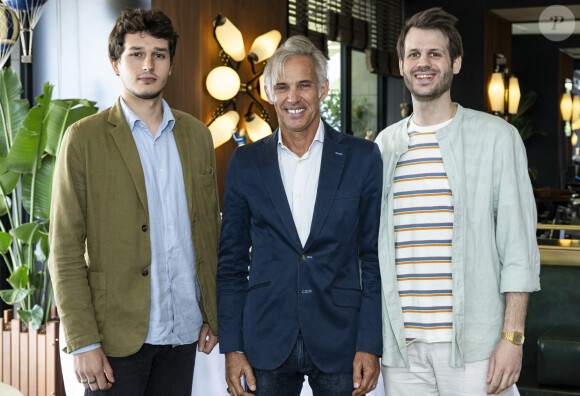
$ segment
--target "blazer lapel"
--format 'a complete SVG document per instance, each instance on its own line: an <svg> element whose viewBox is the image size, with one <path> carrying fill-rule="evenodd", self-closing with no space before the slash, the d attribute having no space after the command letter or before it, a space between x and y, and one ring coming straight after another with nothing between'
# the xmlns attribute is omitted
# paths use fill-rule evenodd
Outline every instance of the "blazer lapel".
<svg viewBox="0 0 580 396"><path fill-rule="evenodd" d="M323 147L319 180L312 222L308 239L305 245L305 250L312 244L316 237L320 232L331 207L335 194L336 194L348 153L348 146L343 144L343 136L338 132L332 129L328 124L324 123L325 129L325 138Z"/></svg>
<svg viewBox="0 0 580 396"><path fill-rule="evenodd" d="M122 111L119 99L113 107L110 112L108 119L110 126L109 132L116 144L128 170L132 178L139 198L147 215L148 213L148 206L146 189L144 175L140 158L133 136Z"/></svg>
<svg viewBox="0 0 580 396"><path fill-rule="evenodd" d="M302 247L294 222L285 191L280 172L277 148L279 129L268 137L264 138L264 143L261 148L262 152L258 154L260 172L262 176L266 190L272 202L272 204L278 214L292 241L300 252Z"/></svg>

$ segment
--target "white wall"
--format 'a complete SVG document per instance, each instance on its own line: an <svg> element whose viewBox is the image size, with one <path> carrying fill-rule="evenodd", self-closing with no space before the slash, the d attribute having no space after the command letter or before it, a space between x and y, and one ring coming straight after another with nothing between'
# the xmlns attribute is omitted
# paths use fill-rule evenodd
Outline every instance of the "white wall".
<svg viewBox="0 0 580 396"><path fill-rule="evenodd" d="M100 110L113 105L120 92L120 84L109 63L107 47L109 33L123 8L151 8L151 0L48 0L44 12L34 32L33 51L33 92L35 97L41 93L43 83L47 81L54 85L53 97L58 99L73 98L83 98L96 101Z"/></svg>

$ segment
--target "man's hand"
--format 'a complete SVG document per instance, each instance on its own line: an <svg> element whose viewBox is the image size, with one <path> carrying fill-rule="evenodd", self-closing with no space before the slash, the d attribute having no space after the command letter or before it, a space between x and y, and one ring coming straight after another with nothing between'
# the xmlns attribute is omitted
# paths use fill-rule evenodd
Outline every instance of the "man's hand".
<svg viewBox="0 0 580 396"><path fill-rule="evenodd" d="M92 391L103 390L109 390L114 382L113 371L101 347L93 350L73 355L74 369L78 382L83 383L86 390L89 386Z"/></svg>
<svg viewBox="0 0 580 396"><path fill-rule="evenodd" d="M252 368L243 353L235 352L229 352L225 354L226 364L226 380L230 394L234 396L251 396L253 395L244 391L240 381L242 375L245 375L247 385L252 391L256 391L256 381L254 377Z"/></svg>
<svg viewBox="0 0 580 396"><path fill-rule="evenodd" d="M521 369L523 350L522 345L514 345L509 341L501 338L489 360L489 367L486 382L489 386L487 391L487 395L498 394L514 384L519 378Z"/></svg>
<svg viewBox="0 0 580 396"><path fill-rule="evenodd" d="M377 385L380 370L379 357L374 354L358 351L355 355L353 363L353 386L355 390L352 393L353 396L363 395L375 389Z"/></svg>
<svg viewBox="0 0 580 396"><path fill-rule="evenodd" d="M198 351L205 353L209 355L215 346L218 342L218 336L213 334L208 323L203 323L200 331L198 343Z"/></svg>

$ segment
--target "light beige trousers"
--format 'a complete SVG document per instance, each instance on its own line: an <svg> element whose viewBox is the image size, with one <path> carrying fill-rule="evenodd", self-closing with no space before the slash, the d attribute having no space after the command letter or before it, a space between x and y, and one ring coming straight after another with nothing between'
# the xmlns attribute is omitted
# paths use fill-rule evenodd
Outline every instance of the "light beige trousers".
<svg viewBox="0 0 580 396"><path fill-rule="evenodd" d="M407 346L410 368L397 368L382 366L382 372L386 396L486 396L488 386L485 382L490 359L465 364L463 368L454 368L449 365L451 348L451 342L431 343L415 342ZM519 396L515 385L498 394L502 396Z"/></svg>

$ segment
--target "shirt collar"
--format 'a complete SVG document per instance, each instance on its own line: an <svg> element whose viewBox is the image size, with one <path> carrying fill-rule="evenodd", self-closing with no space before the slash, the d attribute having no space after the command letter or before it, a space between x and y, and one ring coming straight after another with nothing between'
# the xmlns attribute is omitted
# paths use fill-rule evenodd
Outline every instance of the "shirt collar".
<svg viewBox="0 0 580 396"><path fill-rule="evenodd" d="M310 146L311 148L315 141L322 143L324 142L324 130L325 132L324 124L322 120L323 119L319 119L319 124L314 139ZM278 146L282 147L286 147L285 146L282 141L282 135L280 129L278 131Z"/></svg>
<svg viewBox="0 0 580 396"><path fill-rule="evenodd" d="M175 123L175 119L172 112L170 108L164 99L162 99L162 104L163 118L159 128L160 133L157 135L161 135L165 130L172 130ZM138 124L141 120L129 107L124 101L122 97L120 97L120 102L123 113L128 124L130 129L132 133L139 124Z"/></svg>

